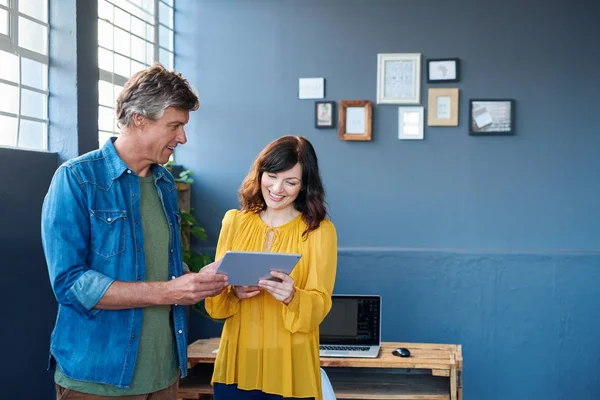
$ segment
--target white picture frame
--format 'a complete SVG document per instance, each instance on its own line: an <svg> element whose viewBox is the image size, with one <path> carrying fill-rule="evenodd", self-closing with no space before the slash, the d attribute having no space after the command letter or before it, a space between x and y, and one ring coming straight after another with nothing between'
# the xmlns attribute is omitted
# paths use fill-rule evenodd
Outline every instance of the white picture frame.
<svg viewBox="0 0 600 400"><path fill-rule="evenodd" d="M399 107L398 116L398 139L403 140L424 140L424 107L420 106L413 106L411 107Z"/></svg>
<svg viewBox="0 0 600 400"><path fill-rule="evenodd" d="M378 53L377 80L377 104L420 104L421 100L421 53Z"/></svg>
<svg viewBox="0 0 600 400"><path fill-rule="evenodd" d="M320 78L299 78L298 97L300 99L325 99L325 78Z"/></svg>

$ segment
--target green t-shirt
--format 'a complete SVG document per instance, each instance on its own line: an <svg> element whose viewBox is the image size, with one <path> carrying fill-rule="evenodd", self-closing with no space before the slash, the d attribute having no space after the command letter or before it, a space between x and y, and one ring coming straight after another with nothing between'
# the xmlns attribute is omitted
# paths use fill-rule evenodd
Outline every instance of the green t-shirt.
<svg viewBox="0 0 600 400"><path fill-rule="evenodd" d="M151 393L164 389L172 385L179 378L179 372L175 339L173 329L170 306L144 307L143 314L143 319L135 368L130 389L120 389L111 385L74 380L66 377L57 367L55 374L55 382L62 387L85 393L106 396L118 396ZM169 251L169 229L164 210L152 177L144 178L140 178L142 224L144 236L144 248L146 260L146 281L167 281L169 277L168 263Z"/></svg>

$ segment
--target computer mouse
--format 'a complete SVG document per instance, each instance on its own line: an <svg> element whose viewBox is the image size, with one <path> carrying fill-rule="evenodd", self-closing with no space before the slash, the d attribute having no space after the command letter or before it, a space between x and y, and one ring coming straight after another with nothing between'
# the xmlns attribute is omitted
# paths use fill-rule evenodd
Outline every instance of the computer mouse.
<svg viewBox="0 0 600 400"><path fill-rule="evenodd" d="M393 350L392 354L396 356L403 357L410 357L411 353L410 352L407 348L398 348L394 350Z"/></svg>

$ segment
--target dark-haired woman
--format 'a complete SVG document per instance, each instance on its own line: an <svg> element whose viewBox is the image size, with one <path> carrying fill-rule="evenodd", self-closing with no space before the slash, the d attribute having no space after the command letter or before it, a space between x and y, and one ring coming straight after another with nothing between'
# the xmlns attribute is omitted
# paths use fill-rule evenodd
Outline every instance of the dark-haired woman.
<svg viewBox="0 0 600 400"><path fill-rule="evenodd" d="M206 309L213 318L226 318L217 356L213 378L215 400L300 398L321 399L321 385L319 357L319 325L330 310L336 272L337 256L337 238L334 225L326 217L325 196L314 148L305 138L294 136L285 136L272 142L259 154L239 191L241 210L229 210L224 217L215 258L220 259L228 250L249 251L264 251L303 254L290 276L273 270L272 275L282 281L263 280L255 287L229 287L219 295L206 300Z"/></svg>

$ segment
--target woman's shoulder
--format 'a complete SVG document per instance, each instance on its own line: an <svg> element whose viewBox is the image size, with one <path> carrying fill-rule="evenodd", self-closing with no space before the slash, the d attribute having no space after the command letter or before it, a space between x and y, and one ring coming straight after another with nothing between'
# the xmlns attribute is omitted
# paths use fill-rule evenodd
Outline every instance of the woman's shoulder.
<svg viewBox="0 0 600 400"><path fill-rule="evenodd" d="M223 219L223 223L233 223L234 221L237 223L243 223L254 220L257 214L254 212L244 211L236 209L229 209L225 214Z"/></svg>
<svg viewBox="0 0 600 400"><path fill-rule="evenodd" d="M336 234L336 230L335 226L331 220L325 218L321 221L319 225L312 233L314 233L318 235L331 235L335 236Z"/></svg>

